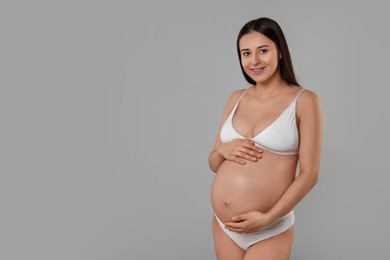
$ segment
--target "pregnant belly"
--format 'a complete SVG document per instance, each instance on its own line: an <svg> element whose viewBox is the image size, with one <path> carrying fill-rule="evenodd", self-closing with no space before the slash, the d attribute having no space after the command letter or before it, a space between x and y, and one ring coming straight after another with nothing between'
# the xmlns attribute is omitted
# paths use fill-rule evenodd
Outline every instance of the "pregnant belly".
<svg viewBox="0 0 390 260"><path fill-rule="evenodd" d="M229 161L224 161L216 173L211 190L211 201L214 212L220 218L222 222L228 221L235 215L253 211L267 212L280 198L291 183L295 175L295 168L287 167L278 168L272 167L272 165L263 160L256 162L248 162L244 165Z"/></svg>

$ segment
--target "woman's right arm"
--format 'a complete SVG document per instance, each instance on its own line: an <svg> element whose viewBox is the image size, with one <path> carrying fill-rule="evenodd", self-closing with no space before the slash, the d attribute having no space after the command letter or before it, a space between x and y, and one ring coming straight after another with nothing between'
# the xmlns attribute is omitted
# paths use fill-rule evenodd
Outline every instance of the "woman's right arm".
<svg viewBox="0 0 390 260"><path fill-rule="evenodd" d="M220 132L223 125L244 90L239 90L232 93L229 98L224 110L215 144L208 158L209 166L212 171L216 172L222 163L226 160L234 161L240 164L246 164L244 159L254 161L261 158L262 150L256 146L252 140L242 139L235 139L230 142L222 143L220 136Z"/></svg>

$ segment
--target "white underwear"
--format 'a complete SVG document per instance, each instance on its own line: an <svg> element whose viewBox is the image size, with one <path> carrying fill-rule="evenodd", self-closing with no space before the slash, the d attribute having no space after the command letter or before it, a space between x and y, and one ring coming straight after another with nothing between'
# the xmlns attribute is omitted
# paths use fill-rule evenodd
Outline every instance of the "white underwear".
<svg viewBox="0 0 390 260"><path fill-rule="evenodd" d="M294 225L295 219L295 215L293 210L284 216L276 220L271 224L258 231L251 233L239 233L231 231L225 228L225 226L218 217L214 214L216 219L219 224L221 228L235 243L244 250L247 251L250 246L256 243L269 238L280 234L288 229Z"/></svg>

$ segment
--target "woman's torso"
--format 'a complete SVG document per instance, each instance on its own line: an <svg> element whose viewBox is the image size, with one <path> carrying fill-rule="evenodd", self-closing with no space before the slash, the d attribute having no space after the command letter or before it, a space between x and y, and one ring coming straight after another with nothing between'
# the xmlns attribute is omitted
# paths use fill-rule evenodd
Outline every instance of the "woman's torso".
<svg viewBox="0 0 390 260"><path fill-rule="evenodd" d="M302 90L297 87L293 94L293 100L289 102L287 107L272 120L259 132L251 139L259 146L263 149L263 158L256 162L246 161L246 165L242 165L235 162L225 160L218 169L213 182L211 193L211 200L214 211L223 222L228 220L234 215L243 213L254 210L264 212L268 211L280 198L294 179L298 160L298 148L299 142L297 125L296 120L296 102ZM242 97L245 94L244 91L226 120L221 130L221 138L222 142L228 142L237 138L246 138L234 127L236 122L243 124L243 120L240 121L240 113L235 114ZM245 113L245 108L241 114Z"/></svg>

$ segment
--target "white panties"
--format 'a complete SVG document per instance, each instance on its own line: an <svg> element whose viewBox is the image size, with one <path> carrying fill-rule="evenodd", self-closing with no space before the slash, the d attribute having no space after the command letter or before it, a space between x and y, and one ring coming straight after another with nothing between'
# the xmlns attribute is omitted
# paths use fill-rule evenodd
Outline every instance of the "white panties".
<svg viewBox="0 0 390 260"><path fill-rule="evenodd" d="M271 224L258 231L251 233L239 233L231 231L225 228L225 226L215 214L215 217L221 228L236 244L244 250L247 251L250 246L256 243L269 238L280 234L285 231L289 228L294 225L295 219L295 215L293 210L284 216L276 220Z"/></svg>

